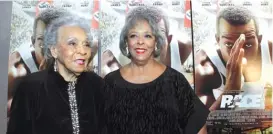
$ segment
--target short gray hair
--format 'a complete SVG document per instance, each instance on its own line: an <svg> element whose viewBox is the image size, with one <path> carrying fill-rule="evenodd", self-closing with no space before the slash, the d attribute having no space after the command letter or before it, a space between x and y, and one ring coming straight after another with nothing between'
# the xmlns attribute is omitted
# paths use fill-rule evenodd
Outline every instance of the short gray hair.
<svg viewBox="0 0 273 134"><path fill-rule="evenodd" d="M157 44L156 42L157 51L155 51L154 56L154 57L158 57L160 55L160 51L165 42L166 39L165 38L160 31L159 25L157 24L161 21L160 20L164 18L163 12L154 7L146 6L139 6L141 7L137 7L129 11L128 15L126 16L125 23L124 27L123 27L120 35L120 39L119 46L121 51L123 55L128 56L126 57L131 58L131 55L127 53L126 49L127 45L126 44L126 40L128 39L127 35L130 29L131 29L135 26L138 21L145 20L147 21L152 30L152 33L155 37Z"/></svg>
<svg viewBox="0 0 273 134"><path fill-rule="evenodd" d="M78 26L84 30L85 31L91 46L92 47L93 39L91 33L90 25L89 25L88 21L84 18L79 17L75 15L68 15L70 16L60 17L50 23L46 29L45 34L44 43L45 47L44 45L45 60L48 60L53 58L51 53L50 50L51 47L57 45L58 37L58 31L60 27L65 26Z"/></svg>

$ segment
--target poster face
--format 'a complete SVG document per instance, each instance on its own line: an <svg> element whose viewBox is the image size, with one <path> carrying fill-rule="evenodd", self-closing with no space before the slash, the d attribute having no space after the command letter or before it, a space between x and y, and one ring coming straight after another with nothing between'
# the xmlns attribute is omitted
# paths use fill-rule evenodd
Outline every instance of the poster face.
<svg viewBox="0 0 273 134"><path fill-rule="evenodd" d="M204 0L200 1L194 0L192 3L192 14L194 51L195 69L195 87L196 93L205 105L212 110L208 118L207 123L208 133L215 133L272 133L272 75L267 75L272 73L272 29L272 21L273 17L272 10L272 1L263 0L259 1L236 0L217 0L219 1Z"/></svg>

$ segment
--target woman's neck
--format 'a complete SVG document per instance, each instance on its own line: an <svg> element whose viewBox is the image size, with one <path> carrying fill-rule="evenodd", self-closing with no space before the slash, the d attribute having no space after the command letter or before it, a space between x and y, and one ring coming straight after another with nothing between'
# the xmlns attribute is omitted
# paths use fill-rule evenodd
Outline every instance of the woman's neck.
<svg viewBox="0 0 273 134"><path fill-rule="evenodd" d="M125 66L121 68L120 72L123 78L127 81L134 83L140 83L138 84L150 82L154 80L159 77L162 73L162 71L166 69L166 66L160 63L153 58L143 64L139 64L139 62L135 62L133 61Z"/></svg>
<svg viewBox="0 0 273 134"><path fill-rule="evenodd" d="M149 73L153 72L153 68L155 68L159 63L153 59L150 60L145 63L147 64L139 64L135 62L131 62L128 67L130 68L132 74L145 75L149 74Z"/></svg>
<svg viewBox="0 0 273 134"><path fill-rule="evenodd" d="M64 79L64 80L68 82L75 81L77 80L77 74L76 74L69 70L65 67L64 66L64 65L59 62L57 62L57 71Z"/></svg>

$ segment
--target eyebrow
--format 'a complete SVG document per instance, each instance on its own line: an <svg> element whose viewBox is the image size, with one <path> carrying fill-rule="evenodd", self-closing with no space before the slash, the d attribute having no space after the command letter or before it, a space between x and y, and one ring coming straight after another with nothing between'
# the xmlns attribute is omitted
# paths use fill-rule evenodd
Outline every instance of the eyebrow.
<svg viewBox="0 0 273 134"><path fill-rule="evenodd" d="M153 33L151 32L146 32L144 33L153 35Z"/></svg>
<svg viewBox="0 0 273 134"><path fill-rule="evenodd" d="M240 36L240 34L228 34L230 35L225 34L227 35L223 35L220 37L225 38L230 40L234 39L238 39ZM245 35L246 38L249 39L255 38L255 33L246 32Z"/></svg>
<svg viewBox="0 0 273 134"><path fill-rule="evenodd" d="M71 41L79 41L77 38L73 37L69 37L67 40L68 42ZM90 40L89 42L88 38L85 39L81 42L86 42L90 43Z"/></svg>
<svg viewBox="0 0 273 134"><path fill-rule="evenodd" d="M222 35L222 38L225 38L231 40L235 38L233 37Z"/></svg>
<svg viewBox="0 0 273 134"><path fill-rule="evenodd" d="M37 34L36 37L43 37L45 35L43 34Z"/></svg>
<svg viewBox="0 0 273 134"><path fill-rule="evenodd" d="M240 37L237 38L225 36L223 36L221 37L229 40L236 40ZM247 36L246 39L247 40L255 38L255 36L250 35L252 36Z"/></svg>
<svg viewBox="0 0 273 134"><path fill-rule="evenodd" d="M132 34L137 32L134 31L131 31L131 33L129 30L128 34Z"/></svg>
<svg viewBox="0 0 273 134"><path fill-rule="evenodd" d="M252 39L256 37L252 35L251 35L250 36L246 36L246 39Z"/></svg>
<svg viewBox="0 0 273 134"><path fill-rule="evenodd" d="M246 33L245 34L246 38L254 38L256 34L257 33L248 32Z"/></svg>
<svg viewBox="0 0 273 134"><path fill-rule="evenodd" d="M70 37L66 40L69 41L78 41L78 39L74 37Z"/></svg>
<svg viewBox="0 0 273 134"><path fill-rule="evenodd" d="M129 36L131 34L135 34L139 32L133 31L132 32L128 32ZM148 34L152 34L153 36L153 33L148 31L146 31L142 33Z"/></svg>

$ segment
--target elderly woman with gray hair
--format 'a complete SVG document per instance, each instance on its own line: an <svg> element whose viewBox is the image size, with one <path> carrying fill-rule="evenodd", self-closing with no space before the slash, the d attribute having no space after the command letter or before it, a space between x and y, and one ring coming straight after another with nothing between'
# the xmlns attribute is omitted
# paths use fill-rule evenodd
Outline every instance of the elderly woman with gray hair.
<svg viewBox="0 0 273 134"><path fill-rule="evenodd" d="M155 7L149 7L143 6L132 9L128 14L123 28L120 35L120 43L119 45L122 53L126 56L131 59L130 63L117 70L112 72L105 76L105 86L104 90L105 106L104 112L105 122L104 132L114 134L131 134L136 133L163 134L195 134L202 131L205 133L205 124L209 111L203 104L195 94L185 77L177 71L169 67L162 64L155 59L160 54L160 50L166 39L160 29L158 22L161 20L160 16L156 16L152 13Z"/></svg>
<svg viewBox="0 0 273 134"><path fill-rule="evenodd" d="M85 19L74 16L65 16L53 21L46 29L44 41L45 41L44 51L46 60L54 61L46 70L31 74L25 77L18 86L12 103L10 119L9 121L7 134L86 134L97 133L99 124L100 110L102 108L100 91L104 81L97 75L95 73L86 71L88 63L90 62L92 41L89 24Z"/></svg>

